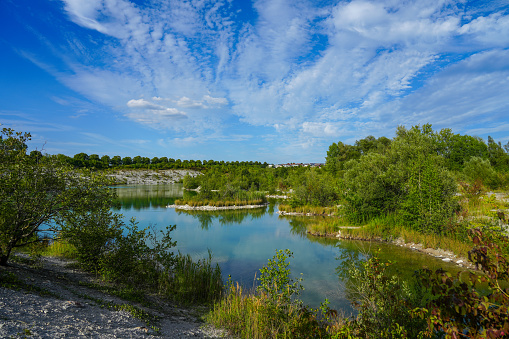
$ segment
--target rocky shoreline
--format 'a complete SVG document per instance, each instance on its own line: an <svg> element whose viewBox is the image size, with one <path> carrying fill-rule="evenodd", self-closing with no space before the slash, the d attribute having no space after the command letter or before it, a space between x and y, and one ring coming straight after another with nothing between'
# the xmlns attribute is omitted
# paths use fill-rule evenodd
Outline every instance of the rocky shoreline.
<svg viewBox="0 0 509 339"><path fill-rule="evenodd" d="M73 268L72 262L54 257L43 257L35 265L15 259L9 267L0 267L3 282L18 278L24 285L14 284L11 288L0 287L0 338L163 338L229 338L226 332L207 325L199 318L206 310L198 308L183 308L160 299L156 296L150 296L150 303L141 305L104 292L93 287L102 283L93 276ZM142 312L150 317L150 322L141 319L137 315Z"/></svg>

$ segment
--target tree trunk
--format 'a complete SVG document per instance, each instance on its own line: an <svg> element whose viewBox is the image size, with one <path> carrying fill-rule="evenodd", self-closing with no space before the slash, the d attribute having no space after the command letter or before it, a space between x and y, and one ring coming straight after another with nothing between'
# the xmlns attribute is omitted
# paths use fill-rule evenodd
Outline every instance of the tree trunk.
<svg viewBox="0 0 509 339"><path fill-rule="evenodd" d="M7 263L10 255L11 249L9 249L9 250L0 254L0 266L8 266L8 264Z"/></svg>

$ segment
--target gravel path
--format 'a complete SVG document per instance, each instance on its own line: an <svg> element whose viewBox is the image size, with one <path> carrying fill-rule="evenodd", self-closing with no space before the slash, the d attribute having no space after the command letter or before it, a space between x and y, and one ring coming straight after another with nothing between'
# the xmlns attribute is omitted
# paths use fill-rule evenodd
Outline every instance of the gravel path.
<svg viewBox="0 0 509 339"><path fill-rule="evenodd" d="M92 276L71 268L68 262L58 258L44 257L37 269L21 263L12 263L10 267L0 267L0 275L13 273L26 283L46 293L0 287L0 338L200 338L228 338L225 332L206 325L200 320L198 314L204 310L181 308L164 303L155 297L149 307L138 305L89 287L89 283L97 283ZM158 319L152 324L145 323L122 309L122 305L147 312Z"/></svg>

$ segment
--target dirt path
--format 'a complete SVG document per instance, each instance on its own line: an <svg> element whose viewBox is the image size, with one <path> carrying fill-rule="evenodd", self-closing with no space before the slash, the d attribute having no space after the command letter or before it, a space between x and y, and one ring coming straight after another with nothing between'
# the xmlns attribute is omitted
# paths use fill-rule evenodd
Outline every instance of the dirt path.
<svg viewBox="0 0 509 339"><path fill-rule="evenodd" d="M189 338L226 338L225 332L205 325L199 318L199 314L204 312L203 308L182 308L163 302L157 298L153 298L148 306L132 303L89 286L98 283L93 276L70 267L69 262L58 258L44 257L37 268L20 263L13 263L11 267L1 268L0 274L7 276L15 275L29 287L21 290L0 287L0 338L18 337L39 338ZM139 317L133 317L133 312Z"/></svg>

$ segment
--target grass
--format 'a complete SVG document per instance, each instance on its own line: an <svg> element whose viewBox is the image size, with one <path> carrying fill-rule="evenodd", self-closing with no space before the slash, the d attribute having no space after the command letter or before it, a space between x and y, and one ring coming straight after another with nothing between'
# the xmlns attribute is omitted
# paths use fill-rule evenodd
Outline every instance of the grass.
<svg viewBox="0 0 509 339"><path fill-rule="evenodd" d="M225 328L238 337L255 339L276 338L332 338L337 330L341 328L344 320L333 311L326 315L321 313L321 310L306 308L298 302L292 303L275 303L264 293L253 290L246 291L238 284L229 284L226 289L224 297L214 305L213 310L207 315L206 320L216 326Z"/></svg>
<svg viewBox="0 0 509 339"><path fill-rule="evenodd" d="M170 277L162 282L162 289L167 297L175 301L186 304L199 303L211 303L217 300L221 294L223 286L220 265L212 266L212 254L209 250L209 255L206 259L195 261L188 255L183 255L179 253L177 257L175 266Z"/></svg>
<svg viewBox="0 0 509 339"><path fill-rule="evenodd" d="M188 255L179 254L175 256L175 262L174 266L170 272L159 271L157 279L159 282L155 292L173 301L184 304L210 304L219 299L221 294L223 285L220 266L212 266L212 254L210 251L208 258L195 261ZM41 255L46 256L56 256L68 258L75 258L76 250L72 245L64 241L53 241L44 246L39 246L37 250L31 249L32 254L30 258L18 256L12 256L11 260L16 261L22 261L26 264L37 265L37 260ZM122 298L122 299L142 303L146 303L145 296L154 292L150 287L139 286L122 285L116 284L105 285L93 284L91 287ZM135 281L145 281L142 279L132 279ZM98 272L91 272L97 275Z"/></svg>
<svg viewBox="0 0 509 339"><path fill-rule="evenodd" d="M343 217L331 219L308 225L307 230L312 234L336 234L340 230L342 237L358 239L381 239L390 241L401 238L407 243L420 243L426 248L442 249L450 251L459 256L467 257L472 245L468 235L468 229L474 227L488 227L496 229L498 224L497 210L502 210L509 207L509 203L494 199L495 195L482 195L482 196L460 199L460 212L451 220L450 224L445 226L442 234L427 234L405 227L405 223L396 214L391 214L374 218L366 223L360 225L351 223Z"/></svg>
<svg viewBox="0 0 509 339"><path fill-rule="evenodd" d="M291 205L287 204L280 204L278 207L279 211L290 213L310 214L313 215L328 215L330 216L338 214L339 208L337 207L309 206L309 205L292 207Z"/></svg>

